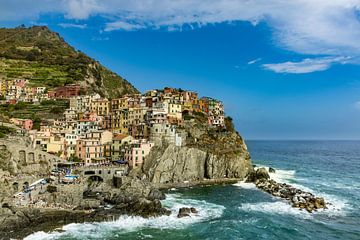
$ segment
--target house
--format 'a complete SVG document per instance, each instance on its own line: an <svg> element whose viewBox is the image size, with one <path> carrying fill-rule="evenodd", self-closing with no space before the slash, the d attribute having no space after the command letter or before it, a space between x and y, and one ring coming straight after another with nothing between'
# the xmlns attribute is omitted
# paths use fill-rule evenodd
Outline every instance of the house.
<svg viewBox="0 0 360 240"><path fill-rule="evenodd" d="M98 114L97 115L101 116L105 116L109 114L111 102L110 103L108 99L96 99L91 102L91 111L92 111Z"/></svg>
<svg viewBox="0 0 360 240"><path fill-rule="evenodd" d="M63 112L64 117L67 121L74 120L77 118L77 114L75 109L73 108L69 108L67 109L66 109L64 113Z"/></svg>
<svg viewBox="0 0 360 240"><path fill-rule="evenodd" d="M122 159L124 158L125 148L127 145L131 144L134 139L132 136L124 134L114 134L112 141L111 152L112 160L117 160Z"/></svg>
<svg viewBox="0 0 360 240"><path fill-rule="evenodd" d="M81 119L77 121L76 128L76 134L79 135L83 135L92 131L100 130L99 129L98 122L88 119Z"/></svg>
<svg viewBox="0 0 360 240"><path fill-rule="evenodd" d="M114 111L123 109L127 109L128 107L128 97L122 97L124 98L120 98L112 99L111 102L111 110Z"/></svg>
<svg viewBox="0 0 360 240"><path fill-rule="evenodd" d="M147 109L145 108L138 107L134 108L129 108L128 111L128 122L127 120L128 125L136 125L145 122L145 116L147 112Z"/></svg>
<svg viewBox="0 0 360 240"><path fill-rule="evenodd" d="M66 133L65 136L65 145L64 154L66 158L77 155L76 154L76 147L77 141L79 138L79 136L75 134L71 133Z"/></svg>
<svg viewBox="0 0 360 240"><path fill-rule="evenodd" d="M145 139L149 138L149 132L150 134L149 126L145 123L138 123L140 124L129 125L128 128L128 134L132 136L133 138L138 139Z"/></svg>
<svg viewBox="0 0 360 240"><path fill-rule="evenodd" d="M127 109L122 109L120 110L116 110L111 112L110 117L110 125L113 132L119 133L128 134L128 120L129 110Z"/></svg>
<svg viewBox="0 0 360 240"><path fill-rule="evenodd" d="M175 124L181 124L182 120L182 110L183 106L177 101L172 100L169 104L169 109L167 117L169 122Z"/></svg>
<svg viewBox="0 0 360 240"><path fill-rule="evenodd" d="M84 136L77 140L76 149L76 156L84 161L86 165L106 163L110 161L111 155L112 133L109 131L93 131L85 134Z"/></svg>
<svg viewBox="0 0 360 240"><path fill-rule="evenodd" d="M81 89L80 85L72 84L64 86L62 86L57 88L55 92L55 98L68 98L75 97L80 95L80 91Z"/></svg>
<svg viewBox="0 0 360 240"><path fill-rule="evenodd" d="M10 122L24 129L30 131L28 130L32 130L33 126L33 121L30 119L22 119L16 118L12 118L11 117Z"/></svg>
<svg viewBox="0 0 360 240"><path fill-rule="evenodd" d="M66 158L64 153L66 144L64 137L59 134L55 134L55 135L50 136L49 143L48 141L46 151L49 153L56 154L60 157L65 159Z"/></svg>
<svg viewBox="0 0 360 240"><path fill-rule="evenodd" d="M145 140L138 140L138 141L131 143L129 147L125 150L124 160L128 162L131 169L132 168L137 168L141 166L144 162L146 157L150 152L151 149L154 145L154 143L148 142Z"/></svg>
<svg viewBox="0 0 360 240"><path fill-rule="evenodd" d="M177 146L182 146L185 139L185 137L181 133L177 131L177 125L172 124L168 123L155 123L151 125L150 129L150 133L149 140L157 145L162 145L163 141L169 144L174 144Z"/></svg>

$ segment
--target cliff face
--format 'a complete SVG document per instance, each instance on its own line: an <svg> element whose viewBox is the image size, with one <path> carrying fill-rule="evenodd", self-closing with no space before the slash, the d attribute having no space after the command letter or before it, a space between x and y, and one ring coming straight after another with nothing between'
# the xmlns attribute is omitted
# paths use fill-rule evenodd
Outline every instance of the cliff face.
<svg viewBox="0 0 360 240"><path fill-rule="evenodd" d="M249 154L245 143L237 132L235 132L229 118L226 130L214 129L209 129L202 119L198 118L193 121L185 123L184 130L187 134L185 146L179 147L172 144L159 146L154 147L143 165L142 170L148 179L155 184L160 183L180 183L186 181L194 182L209 179L236 178L243 179L253 170Z"/></svg>

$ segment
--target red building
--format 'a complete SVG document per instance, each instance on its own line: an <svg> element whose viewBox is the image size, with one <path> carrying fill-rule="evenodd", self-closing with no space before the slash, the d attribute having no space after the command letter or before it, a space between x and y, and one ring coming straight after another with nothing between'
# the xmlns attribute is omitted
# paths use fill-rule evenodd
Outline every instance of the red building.
<svg viewBox="0 0 360 240"><path fill-rule="evenodd" d="M56 91L49 90L48 93L48 98L52 99L55 98Z"/></svg>
<svg viewBox="0 0 360 240"><path fill-rule="evenodd" d="M75 97L80 95L80 91L81 89L80 85L70 84L72 85L68 85L60 87L59 86L56 90L55 95L56 98L68 98Z"/></svg>

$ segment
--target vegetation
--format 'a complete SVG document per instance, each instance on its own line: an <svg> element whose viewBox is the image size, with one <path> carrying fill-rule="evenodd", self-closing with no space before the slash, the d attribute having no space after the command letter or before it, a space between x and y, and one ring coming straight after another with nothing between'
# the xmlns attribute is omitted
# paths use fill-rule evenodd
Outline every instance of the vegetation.
<svg viewBox="0 0 360 240"><path fill-rule="evenodd" d="M17 131L13 128L9 127L0 125L0 138L5 138L7 135L15 133Z"/></svg>
<svg viewBox="0 0 360 240"><path fill-rule="evenodd" d="M66 100L51 100L49 101L44 101L39 104L34 104L23 102L19 102L14 105L8 104L4 104L0 105L0 113L5 116L9 118L16 117L14 118L29 119L33 119L33 129L39 129L40 125L41 119L52 119L60 116L59 114L64 113L65 109L69 107L69 102Z"/></svg>
<svg viewBox="0 0 360 240"><path fill-rule="evenodd" d="M231 117L227 116L224 120L225 120L225 124L226 130L230 132L234 132L235 130L234 124L233 123L233 119Z"/></svg>
<svg viewBox="0 0 360 240"><path fill-rule="evenodd" d="M30 28L20 27L12 29L0 28L0 78L9 79L14 79L19 78L28 79L33 86L46 86L51 89L60 86L84 81L87 79L93 79L96 83L88 85L88 90L109 97L117 97L127 93L137 93L138 91L129 83L124 79L102 66L97 62L69 45L56 33L44 26L35 26Z"/></svg>

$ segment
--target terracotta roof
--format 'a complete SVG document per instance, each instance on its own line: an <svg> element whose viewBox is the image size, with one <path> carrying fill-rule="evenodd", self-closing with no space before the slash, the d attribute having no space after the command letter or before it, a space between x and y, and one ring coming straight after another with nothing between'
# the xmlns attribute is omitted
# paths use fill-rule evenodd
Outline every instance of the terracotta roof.
<svg viewBox="0 0 360 240"><path fill-rule="evenodd" d="M130 135L122 134L118 134L114 136L113 139L114 140L120 140L120 141L125 138L129 136Z"/></svg>

